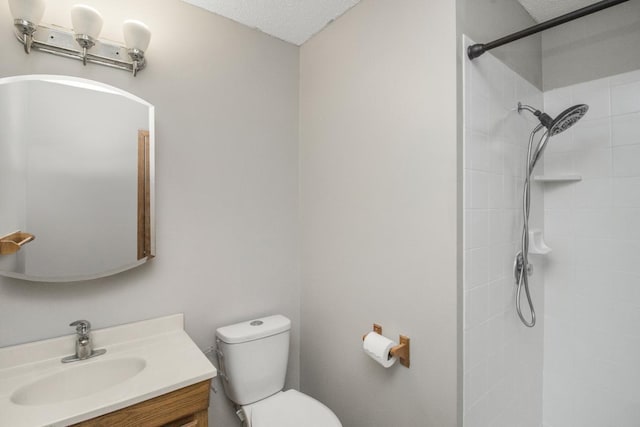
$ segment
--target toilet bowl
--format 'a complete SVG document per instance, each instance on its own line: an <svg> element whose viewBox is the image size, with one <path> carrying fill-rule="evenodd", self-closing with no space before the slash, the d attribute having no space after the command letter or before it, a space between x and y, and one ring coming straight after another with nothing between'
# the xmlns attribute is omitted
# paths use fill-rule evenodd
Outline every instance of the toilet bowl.
<svg viewBox="0 0 640 427"><path fill-rule="evenodd" d="M342 427L340 421L330 409L315 399L296 390L283 391L288 358L291 321L280 314L221 327L216 330L217 354L226 395L239 409L237 413L245 427Z"/></svg>
<svg viewBox="0 0 640 427"><path fill-rule="evenodd" d="M333 412L323 404L307 395L292 389L285 392L281 392L253 404L242 406L244 414L246 427L341 427L341 423Z"/></svg>

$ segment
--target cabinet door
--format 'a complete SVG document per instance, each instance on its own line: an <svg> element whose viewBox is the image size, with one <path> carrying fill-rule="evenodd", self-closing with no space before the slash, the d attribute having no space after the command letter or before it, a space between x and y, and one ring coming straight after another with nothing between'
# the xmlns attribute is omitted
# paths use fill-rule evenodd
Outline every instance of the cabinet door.
<svg viewBox="0 0 640 427"><path fill-rule="evenodd" d="M210 379L128 407L114 412L73 425L72 427L186 427L208 427L208 414ZM197 424L188 424L193 422Z"/></svg>
<svg viewBox="0 0 640 427"><path fill-rule="evenodd" d="M162 427L208 427L208 410L204 410L190 416L174 422L166 424Z"/></svg>

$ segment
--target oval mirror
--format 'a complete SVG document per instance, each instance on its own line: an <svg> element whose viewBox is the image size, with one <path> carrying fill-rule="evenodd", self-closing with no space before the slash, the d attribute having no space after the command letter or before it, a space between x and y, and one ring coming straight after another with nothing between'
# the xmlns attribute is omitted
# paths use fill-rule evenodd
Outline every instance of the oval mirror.
<svg viewBox="0 0 640 427"><path fill-rule="evenodd" d="M154 256L154 106L127 92L98 82L66 76L33 75L0 78L0 275L35 281L62 282L92 279L111 275L140 265Z"/></svg>

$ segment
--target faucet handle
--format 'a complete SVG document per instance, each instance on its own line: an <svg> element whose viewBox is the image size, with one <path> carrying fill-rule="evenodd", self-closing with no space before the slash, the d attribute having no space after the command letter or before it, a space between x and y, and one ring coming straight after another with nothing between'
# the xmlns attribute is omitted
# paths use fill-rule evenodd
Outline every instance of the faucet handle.
<svg viewBox="0 0 640 427"><path fill-rule="evenodd" d="M88 333L91 328L91 325L89 321L85 320L77 320L68 325L72 327L75 326L76 328L77 333L80 334L84 335Z"/></svg>

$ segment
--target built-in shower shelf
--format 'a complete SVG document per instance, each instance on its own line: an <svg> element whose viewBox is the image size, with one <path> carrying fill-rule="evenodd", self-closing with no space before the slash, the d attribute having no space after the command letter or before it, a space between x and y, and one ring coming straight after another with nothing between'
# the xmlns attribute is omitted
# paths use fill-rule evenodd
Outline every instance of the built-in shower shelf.
<svg viewBox="0 0 640 427"><path fill-rule="evenodd" d="M582 180L582 175L538 175L534 177L534 181L543 182L577 182Z"/></svg>

